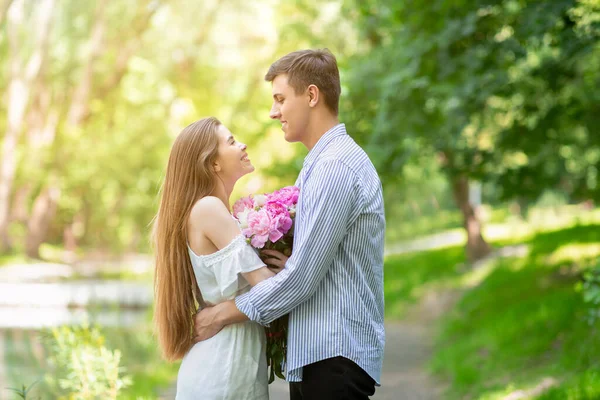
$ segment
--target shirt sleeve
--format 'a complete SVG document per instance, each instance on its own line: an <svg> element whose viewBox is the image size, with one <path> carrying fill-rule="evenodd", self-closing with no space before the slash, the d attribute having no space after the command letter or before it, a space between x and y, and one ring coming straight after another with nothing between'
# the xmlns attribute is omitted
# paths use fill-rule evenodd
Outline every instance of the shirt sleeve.
<svg viewBox="0 0 600 400"><path fill-rule="evenodd" d="M288 313L298 305L309 299L314 293L331 266L341 243L350 226L357 216L359 192L358 178L354 172L339 160L320 161L306 179L300 191L299 220L296 226L293 253L288 260L284 269L274 277L260 282L248 292L236 298L236 307L252 320L264 325Z"/></svg>

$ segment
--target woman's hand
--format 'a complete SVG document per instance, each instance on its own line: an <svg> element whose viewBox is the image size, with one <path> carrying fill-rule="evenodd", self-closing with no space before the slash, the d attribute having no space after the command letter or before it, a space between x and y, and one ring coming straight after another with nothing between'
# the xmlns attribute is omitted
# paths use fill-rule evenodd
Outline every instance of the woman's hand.
<svg viewBox="0 0 600 400"><path fill-rule="evenodd" d="M277 274L284 268L286 263L289 258L282 253L276 250L261 250L260 255L261 259L266 263L268 268L273 272Z"/></svg>

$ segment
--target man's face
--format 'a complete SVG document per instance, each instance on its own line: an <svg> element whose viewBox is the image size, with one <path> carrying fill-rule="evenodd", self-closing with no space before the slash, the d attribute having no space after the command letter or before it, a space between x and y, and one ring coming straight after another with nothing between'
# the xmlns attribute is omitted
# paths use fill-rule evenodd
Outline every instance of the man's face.
<svg viewBox="0 0 600 400"><path fill-rule="evenodd" d="M295 142L302 141L307 135L307 128L309 121L309 97L307 92L297 95L292 87L288 85L288 78L287 74L283 74L277 76L272 83L273 105L270 112L270 118L280 120L286 141L291 142Z"/></svg>

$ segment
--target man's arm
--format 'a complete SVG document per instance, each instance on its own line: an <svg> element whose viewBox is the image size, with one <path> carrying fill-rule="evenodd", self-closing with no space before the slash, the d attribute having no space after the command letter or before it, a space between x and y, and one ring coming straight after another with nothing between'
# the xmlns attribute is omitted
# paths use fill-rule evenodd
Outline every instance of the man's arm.
<svg viewBox="0 0 600 400"><path fill-rule="evenodd" d="M311 297L314 293L332 264L341 243L349 227L359 214L357 205L360 194L357 175L339 160L327 160L319 163L307 178L301 190L302 208L299 212L300 223L296 227L293 253L284 270L274 277L258 284L249 292L237 297L235 301L237 308L251 319L265 325L277 318L288 313L294 308ZM233 318L233 313L219 317L225 319Z"/></svg>
<svg viewBox="0 0 600 400"><path fill-rule="evenodd" d="M203 309L195 316L194 333L194 342L202 341L211 338L227 325L248 321L248 317L236 308L235 301L229 300L211 307L207 307Z"/></svg>

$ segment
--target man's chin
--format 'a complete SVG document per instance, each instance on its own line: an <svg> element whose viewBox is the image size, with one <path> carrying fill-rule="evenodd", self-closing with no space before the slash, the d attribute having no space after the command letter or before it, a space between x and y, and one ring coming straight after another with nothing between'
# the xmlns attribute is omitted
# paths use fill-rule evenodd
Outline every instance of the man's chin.
<svg viewBox="0 0 600 400"><path fill-rule="evenodd" d="M292 143L298 142L299 140L298 138L293 136L292 134L288 134L287 132L284 132L284 138L287 142Z"/></svg>

